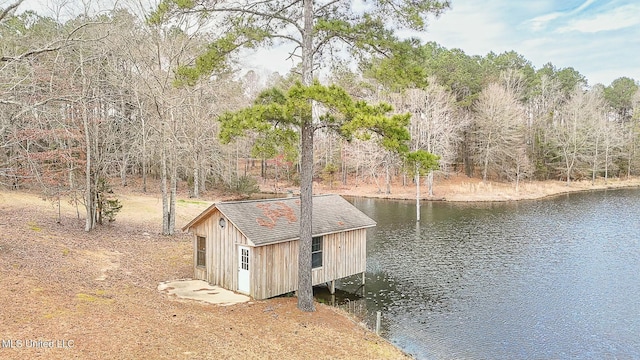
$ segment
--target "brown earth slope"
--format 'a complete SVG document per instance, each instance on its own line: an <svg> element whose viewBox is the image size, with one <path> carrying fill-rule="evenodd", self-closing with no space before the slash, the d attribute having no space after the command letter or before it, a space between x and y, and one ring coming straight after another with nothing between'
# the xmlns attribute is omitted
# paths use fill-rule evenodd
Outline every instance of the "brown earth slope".
<svg viewBox="0 0 640 360"><path fill-rule="evenodd" d="M124 207L116 222L85 234L82 221L76 217L76 208L62 202L62 224L57 223L57 205L26 193L0 191L0 331L0 358L5 359L260 359L397 359L406 357L389 343L368 331L336 309L320 304L314 314L297 311L295 298L280 298L222 307L190 301L178 301L158 292L157 286L161 281L191 277L191 250L188 236L183 234L168 238L158 234L161 204L158 198L135 195L120 196ZM178 226L182 225L210 204L198 201L178 201Z"/></svg>

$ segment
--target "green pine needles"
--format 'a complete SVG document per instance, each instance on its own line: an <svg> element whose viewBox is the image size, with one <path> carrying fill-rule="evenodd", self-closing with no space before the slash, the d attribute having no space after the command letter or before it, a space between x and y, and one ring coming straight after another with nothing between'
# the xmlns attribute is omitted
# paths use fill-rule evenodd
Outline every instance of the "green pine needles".
<svg viewBox="0 0 640 360"><path fill-rule="evenodd" d="M259 134L253 149L254 153L273 157L276 153L285 153L288 159L296 159L300 126L306 121L312 121L315 130L322 129L335 132L348 141L356 138L364 140L375 138L384 148L406 154L408 150L406 143L409 139L407 128L410 114L391 114L393 107L383 102L372 106L364 101L354 101L342 87L333 85L325 86L316 81L310 86L304 86L300 83L296 83L286 92L276 88L267 89L258 96L253 105L239 111L226 113L219 118L221 125L220 137L223 142L227 143L249 131ZM312 102L316 103L318 109L316 119L312 115Z"/></svg>

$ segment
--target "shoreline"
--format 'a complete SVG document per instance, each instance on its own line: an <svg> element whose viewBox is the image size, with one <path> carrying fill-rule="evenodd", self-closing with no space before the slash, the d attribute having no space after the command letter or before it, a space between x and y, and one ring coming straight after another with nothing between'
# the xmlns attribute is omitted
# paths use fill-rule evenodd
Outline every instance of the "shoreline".
<svg viewBox="0 0 640 360"><path fill-rule="evenodd" d="M544 181L534 181L521 183L519 191L515 190L514 185L509 183L489 182L484 183L477 179L458 176L447 179L439 179L434 182L434 196L425 196L426 188L422 185L420 201L437 202L503 202L533 200L537 200L579 192L629 188L640 188L640 178L620 179L609 179L605 184L604 179L598 179L595 184L590 181L574 181L570 183L552 180ZM416 200L415 186L410 185L392 184L390 194L384 194L377 186L370 184L361 184L357 186L337 186L332 188L320 183L314 183L314 195L329 194L336 194L349 197L375 198L393 200ZM292 193L297 196L299 189L290 186L278 188L276 193L273 184L267 183L260 187L260 194L285 196Z"/></svg>
<svg viewBox="0 0 640 360"><path fill-rule="evenodd" d="M284 327L297 334L295 338L280 337L272 339L295 349L307 342L312 342L320 348L341 340L343 348L356 349L364 354L360 358L412 358L410 354L386 338L376 335L351 314L321 305L314 314L296 312L295 300L278 298L234 308L250 315L246 318L237 318L230 308L209 308L202 314L202 305L195 303L180 305L157 295L155 286L158 282L190 275L190 242L181 234L169 240L156 232L160 217L160 202L157 194L122 193L121 198L126 204L115 226L107 225L95 232L85 233L76 214L76 208L66 201L62 203L63 221L60 225L55 222L56 205L31 192L0 190L0 210L7 218L2 226L9 237L0 243L0 253L7 261L1 268L5 273L5 284L13 290L0 299L11 314L25 314L47 337L71 336L77 345L75 355L93 357L106 350L111 350L111 343L132 343L140 330L149 329L149 322L156 326L167 326L166 315L185 320L175 324L194 337L183 336L168 340L158 334L154 339L155 356L180 354L172 351L184 345L189 351L203 355L217 353L232 357L241 355L231 348L203 344L210 339L198 335L197 329L224 323L226 331L238 331L258 337L261 333L250 330L255 327L273 326ZM594 185L589 181L567 183L555 181L523 183L517 195L512 184L486 182L459 176L446 179L436 179L433 197L422 196L420 201L455 202L498 202L536 200L577 192L632 188L640 188L640 178L609 181L606 185L602 179ZM379 193L377 185L367 184L351 187L330 187L316 183L314 193L396 200L415 201L415 186L394 184L391 194ZM180 193L178 223L188 221L210 205L211 198L205 197L194 201ZM125 309L125 313L140 315L150 321L132 323L113 309L116 305ZM33 335L16 326L19 318L11 317L9 332L19 336ZM127 326L132 330L122 333L108 333L113 327L103 328L105 321L116 326ZM47 258L53 261L34 264L23 260L23 252L31 257ZM52 283L42 279L42 271L52 273L57 280ZM91 332L100 334L107 340L97 341L83 335ZM266 343L248 349L251 354L261 354ZM85 302L93 304L97 314L87 316ZM205 316L194 324L189 319L195 312ZM80 331L71 330L63 324L82 324ZM317 340L313 334L322 331L328 340ZM130 349L126 353L133 356L148 353ZM304 358L308 354L296 351L291 358ZM291 188L282 188L278 194L285 196ZM9 296L19 295L20 301L9 300ZM155 302L154 310L147 307L148 302ZM333 355L340 357L346 354L337 350ZM23 354L7 353L9 358ZM278 349L267 349L276 355ZM64 268L76 271L59 271Z"/></svg>

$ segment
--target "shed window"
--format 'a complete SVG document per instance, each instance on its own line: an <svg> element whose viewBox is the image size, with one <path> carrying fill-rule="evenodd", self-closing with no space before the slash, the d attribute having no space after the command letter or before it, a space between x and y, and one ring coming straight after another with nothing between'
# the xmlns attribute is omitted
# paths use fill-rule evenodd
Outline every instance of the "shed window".
<svg viewBox="0 0 640 360"><path fill-rule="evenodd" d="M323 266L323 237L319 236L321 237L313 237L312 240L312 268L318 268Z"/></svg>
<svg viewBox="0 0 640 360"><path fill-rule="evenodd" d="M202 266L202 267L206 266L206 238L204 237L198 236L197 239L197 260L196 265L198 266Z"/></svg>

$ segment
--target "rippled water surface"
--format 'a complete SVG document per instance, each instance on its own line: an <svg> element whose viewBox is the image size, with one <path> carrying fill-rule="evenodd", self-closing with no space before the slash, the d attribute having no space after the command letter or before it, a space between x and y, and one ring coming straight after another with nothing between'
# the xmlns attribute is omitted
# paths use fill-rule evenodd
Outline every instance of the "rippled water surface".
<svg viewBox="0 0 640 360"><path fill-rule="evenodd" d="M414 202L362 199L352 199L355 205L377 221L377 227L369 233L366 296L366 308L372 314L379 310L383 313L383 335L418 359L569 359L640 358L640 189L573 194L546 200L528 202L475 204L427 203L422 206L422 221L416 226Z"/></svg>

